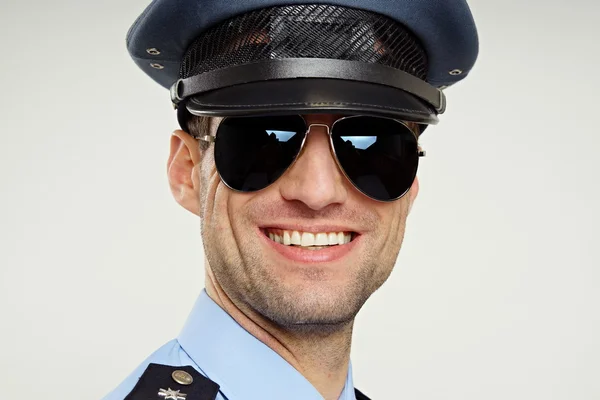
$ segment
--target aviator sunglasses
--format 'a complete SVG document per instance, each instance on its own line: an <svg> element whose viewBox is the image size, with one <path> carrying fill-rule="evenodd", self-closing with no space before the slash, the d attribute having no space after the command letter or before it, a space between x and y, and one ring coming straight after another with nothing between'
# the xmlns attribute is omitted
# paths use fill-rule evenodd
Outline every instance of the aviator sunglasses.
<svg viewBox="0 0 600 400"><path fill-rule="evenodd" d="M321 126L327 129L332 154L339 168L356 189L372 199L379 201L392 201L400 198L408 192L416 176L419 158L426 154L420 150L416 136L408 126L399 120L372 116L349 116L338 119L330 126L323 124L308 124L301 115L228 117L221 121L215 136L204 136L198 139L207 142L214 142L214 153L216 168L224 184L233 190L241 192L252 192L264 189L273 183L285 173L301 155L308 134L312 126Z"/></svg>

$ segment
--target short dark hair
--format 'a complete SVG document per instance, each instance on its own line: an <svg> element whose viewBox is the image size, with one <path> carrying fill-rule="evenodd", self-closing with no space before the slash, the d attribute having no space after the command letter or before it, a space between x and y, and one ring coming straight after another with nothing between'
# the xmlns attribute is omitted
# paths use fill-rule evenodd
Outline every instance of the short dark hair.
<svg viewBox="0 0 600 400"><path fill-rule="evenodd" d="M210 135L211 117L205 116L198 116L192 115L187 122L188 134L195 138L199 138L203 136ZM211 143L203 140L199 140L199 147L201 151L207 150Z"/></svg>

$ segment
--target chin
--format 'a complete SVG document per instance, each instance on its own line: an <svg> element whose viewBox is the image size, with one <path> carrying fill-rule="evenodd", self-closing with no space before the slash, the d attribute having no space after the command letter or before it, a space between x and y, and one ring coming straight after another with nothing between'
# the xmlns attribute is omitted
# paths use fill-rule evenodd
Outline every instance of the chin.
<svg viewBox="0 0 600 400"><path fill-rule="evenodd" d="M330 281L305 281L296 283L288 282L282 285L276 285L269 288L260 288L265 291L260 294L256 292L251 305L258 312L270 320L289 329L294 328L306 328L330 325L335 326L345 325L353 320L368 297L364 294L364 290L348 283L344 285Z"/></svg>

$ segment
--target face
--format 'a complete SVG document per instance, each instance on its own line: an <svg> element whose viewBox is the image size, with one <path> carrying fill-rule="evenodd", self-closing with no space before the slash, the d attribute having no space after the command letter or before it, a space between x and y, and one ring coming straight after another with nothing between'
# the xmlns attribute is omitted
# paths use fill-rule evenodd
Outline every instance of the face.
<svg viewBox="0 0 600 400"><path fill-rule="evenodd" d="M382 285L392 271L404 237L406 218L418 191L418 182L416 178L408 194L398 200L385 203L370 199L354 188L339 168L331 152L326 127L313 126L306 139L303 151L294 164L274 184L258 192L244 193L232 191L221 182L215 166L212 144L205 152L194 154L198 147L196 141L181 131L172 140L169 174L172 189L180 204L201 216L201 229L205 253L212 273L228 297L240 308L251 309L286 329L340 325L352 321L368 297ZM331 115L306 115L307 124L332 124L338 117ZM302 245L325 241L339 244L307 247L286 245L288 238L292 242L299 240ZM218 121L213 121L211 135L216 133ZM188 173L192 176L190 181L181 177Z"/></svg>

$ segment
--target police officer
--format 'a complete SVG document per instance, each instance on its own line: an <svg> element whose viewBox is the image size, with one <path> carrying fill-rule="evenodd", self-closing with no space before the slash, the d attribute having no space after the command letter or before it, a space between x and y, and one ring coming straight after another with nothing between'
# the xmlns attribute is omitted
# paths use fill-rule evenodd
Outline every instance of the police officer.
<svg viewBox="0 0 600 400"><path fill-rule="evenodd" d="M167 175L176 202L200 218L206 261L206 284L179 336L154 352L106 399L251 400L368 399L353 386L350 348L354 318L370 295L382 285L392 271L403 240L406 219L419 190L416 167L423 152L417 140L429 124L436 124L447 103L442 89L464 79L474 65L479 47L473 18L465 0L330 0L326 1L286 0L154 0L135 22L127 35L127 47L138 67L169 91L182 129L172 133Z"/></svg>

